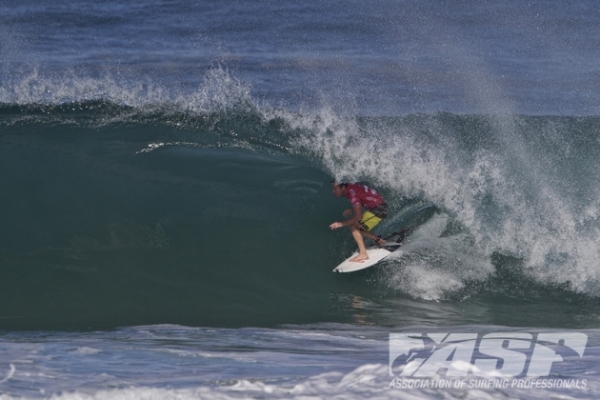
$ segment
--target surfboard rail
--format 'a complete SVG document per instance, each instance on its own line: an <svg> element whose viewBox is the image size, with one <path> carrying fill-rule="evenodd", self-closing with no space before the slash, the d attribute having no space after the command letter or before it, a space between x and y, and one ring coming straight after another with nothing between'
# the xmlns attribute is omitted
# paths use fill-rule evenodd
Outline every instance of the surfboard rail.
<svg viewBox="0 0 600 400"><path fill-rule="evenodd" d="M383 247L374 246L367 248L367 254L369 258L367 260L359 261L349 261L359 253L355 252L335 268L334 267L333 272L341 273L345 273L359 271L375 265L400 248L407 233L413 230L415 226L393 233L384 239L389 242Z"/></svg>

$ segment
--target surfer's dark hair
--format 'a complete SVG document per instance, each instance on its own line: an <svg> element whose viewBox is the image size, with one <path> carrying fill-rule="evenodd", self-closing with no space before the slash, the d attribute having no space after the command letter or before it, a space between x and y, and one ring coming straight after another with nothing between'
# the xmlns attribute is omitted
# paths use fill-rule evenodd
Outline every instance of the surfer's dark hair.
<svg viewBox="0 0 600 400"><path fill-rule="evenodd" d="M343 188L348 186L348 184L347 182L337 183L335 179L334 179L330 181L331 185L338 186Z"/></svg>

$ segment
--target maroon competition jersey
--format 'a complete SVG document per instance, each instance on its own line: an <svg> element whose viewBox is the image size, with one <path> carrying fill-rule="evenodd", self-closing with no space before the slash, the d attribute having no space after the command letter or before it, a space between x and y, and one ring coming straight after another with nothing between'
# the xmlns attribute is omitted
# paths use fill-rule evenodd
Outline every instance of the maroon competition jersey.
<svg viewBox="0 0 600 400"><path fill-rule="evenodd" d="M346 197L349 199L352 206L359 204L368 210L371 210L384 203L384 199L373 189L368 187L368 186L356 184L348 184L347 187Z"/></svg>

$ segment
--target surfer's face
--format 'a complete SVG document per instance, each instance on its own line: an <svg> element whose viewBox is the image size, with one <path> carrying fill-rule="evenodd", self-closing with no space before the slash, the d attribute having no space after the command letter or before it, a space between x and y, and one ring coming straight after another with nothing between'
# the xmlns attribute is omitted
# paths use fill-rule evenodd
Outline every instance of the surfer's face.
<svg viewBox="0 0 600 400"><path fill-rule="evenodd" d="M338 185L332 185L332 193L337 197L341 197L343 194L343 189Z"/></svg>

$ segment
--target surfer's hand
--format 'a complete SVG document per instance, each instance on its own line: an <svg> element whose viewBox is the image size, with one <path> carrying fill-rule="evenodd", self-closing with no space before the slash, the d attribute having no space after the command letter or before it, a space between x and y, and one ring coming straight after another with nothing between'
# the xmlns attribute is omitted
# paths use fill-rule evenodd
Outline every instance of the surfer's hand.
<svg viewBox="0 0 600 400"><path fill-rule="evenodd" d="M338 222L336 222L332 223L329 227L333 230L339 228L343 226L342 223Z"/></svg>

